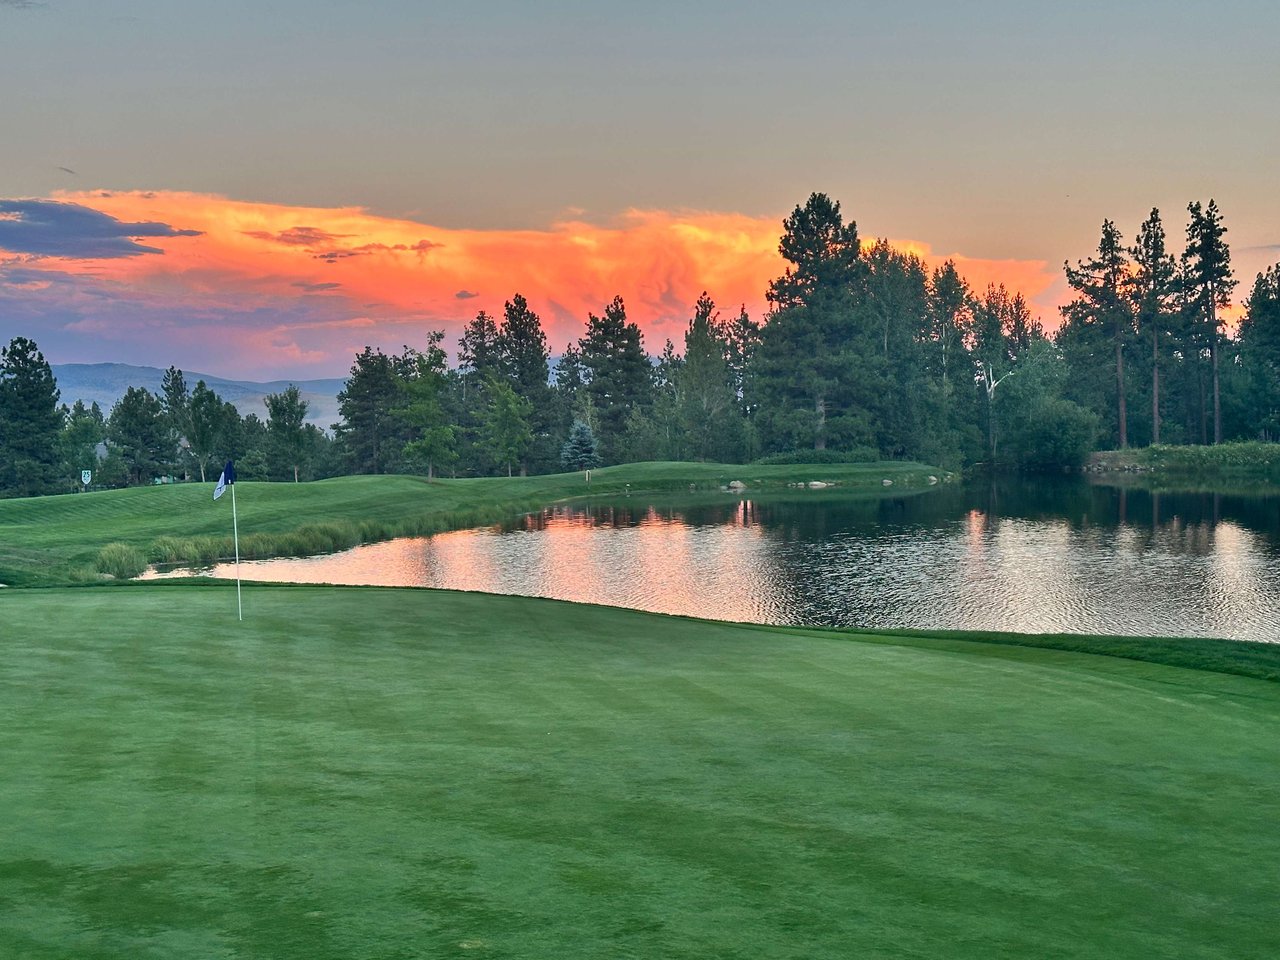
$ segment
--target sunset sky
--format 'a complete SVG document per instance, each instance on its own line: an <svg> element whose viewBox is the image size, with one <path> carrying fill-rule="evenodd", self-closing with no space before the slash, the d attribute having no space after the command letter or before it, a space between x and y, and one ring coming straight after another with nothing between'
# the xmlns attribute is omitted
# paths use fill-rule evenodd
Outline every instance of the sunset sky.
<svg viewBox="0 0 1280 960"><path fill-rule="evenodd" d="M1280 123L1277 119L1279 6L1274 1L1017 3L504 2L439 4L405 0L192 4L158 0L0 0L0 339L32 336L52 362L128 361L252 379L342 376L362 346L422 345L429 329L445 329L451 345L465 320L522 292L542 316L556 354L617 293L644 329L651 353L679 336L703 288L726 310L762 316L765 285L784 267L775 251L782 218L816 189L838 199L865 239L884 237L937 265L950 256L977 289L997 280L1024 292L1051 326L1064 296L1062 262L1088 256L1107 216L1130 238L1153 205L1161 209L1174 249L1181 249L1188 201L1215 199L1224 214L1242 297L1256 272L1280 259Z"/></svg>

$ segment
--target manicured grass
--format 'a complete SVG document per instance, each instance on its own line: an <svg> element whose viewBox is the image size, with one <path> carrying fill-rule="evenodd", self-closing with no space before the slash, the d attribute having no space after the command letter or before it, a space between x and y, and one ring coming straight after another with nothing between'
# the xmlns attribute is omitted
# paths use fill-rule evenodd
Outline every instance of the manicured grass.
<svg viewBox="0 0 1280 960"><path fill-rule="evenodd" d="M1280 955L1274 905L1280 901L1280 686L1262 681L1057 650L709 623L551 601L402 589L247 587L245 623L237 624L232 586L170 585L0 592L6 651L0 662L0 956L16 958L400 958L415 957L680 958L1021 957L1259 958Z"/></svg>
<svg viewBox="0 0 1280 960"><path fill-rule="evenodd" d="M621 492L712 490L737 479L753 490L785 489L788 483L818 480L840 485L839 490L881 491L883 479L893 480L894 489L926 487L929 474L944 476L936 469L911 462L781 466L687 463L640 463L592 471L590 486L579 473L523 478L490 478L426 482L425 478L404 476L346 477L306 484L246 483L237 484L242 556L257 557L319 553L402 535L421 535L490 523L564 499ZM151 561L211 560L232 555L230 499L212 502L213 483L191 484L0 501L0 583L15 585L56 584L98 579L97 557L102 548L115 542L141 551Z"/></svg>

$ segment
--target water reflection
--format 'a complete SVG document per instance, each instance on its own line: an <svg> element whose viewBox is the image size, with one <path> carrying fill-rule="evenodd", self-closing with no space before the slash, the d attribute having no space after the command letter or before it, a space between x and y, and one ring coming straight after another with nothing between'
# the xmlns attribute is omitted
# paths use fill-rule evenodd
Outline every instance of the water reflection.
<svg viewBox="0 0 1280 960"><path fill-rule="evenodd" d="M732 620L817 625L1081 632L1280 640L1280 499L1144 493L1066 482L1053 484L996 484L913 497L853 499L821 494L790 500L726 498L716 502L628 502L551 509L502 526L371 545L332 556L241 564L246 579L439 587L541 596ZM235 576L229 564L212 570L215 576Z"/></svg>

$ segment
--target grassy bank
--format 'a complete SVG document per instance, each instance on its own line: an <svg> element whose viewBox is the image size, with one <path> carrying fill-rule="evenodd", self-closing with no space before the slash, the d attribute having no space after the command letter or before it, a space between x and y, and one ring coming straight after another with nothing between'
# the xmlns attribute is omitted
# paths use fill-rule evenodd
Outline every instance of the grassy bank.
<svg viewBox="0 0 1280 960"><path fill-rule="evenodd" d="M819 481L841 490L884 491L884 480L892 481L891 489L922 488L940 471L920 464L894 462L873 464L777 465L733 465L690 463L642 463L593 470L589 486L581 473L533 477L427 481L409 476L346 477L306 484L238 483L237 488L242 556L252 558L320 553L397 536L420 535L494 522L565 499L624 492L716 490L736 480L757 491L786 490L790 484ZM21 586L97 580L100 573L127 575L145 562L191 562L229 557L232 552L230 502L211 500L213 483L164 486L20 500L0 500L0 583Z"/></svg>
<svg viewBox="0 0 1280 960"><path fill-rule="evenodd" d="M1145 485L1157 488L1190 490L1235 488L1254 489L1280 483L1280 445L1257 442L1234 442L1215 445L1164 445L1098 452L1091 455L1085 470L1096 473L1135 475Z"/></svg>
<svg viewBox="0 0 1280 960"><path fill-rule="evenodd" d="M0 793L0 956L45 958L660 957L1265 957L1280 950L1272 906L1280 897L1277 769L1280 764L1280 686L1259 681L1060 651L714 624L538 600L406 590L252 587L239 625L231 588L180 586L10 591L3 599L8 643L0 665L0 741L7 766Z"/></svg>

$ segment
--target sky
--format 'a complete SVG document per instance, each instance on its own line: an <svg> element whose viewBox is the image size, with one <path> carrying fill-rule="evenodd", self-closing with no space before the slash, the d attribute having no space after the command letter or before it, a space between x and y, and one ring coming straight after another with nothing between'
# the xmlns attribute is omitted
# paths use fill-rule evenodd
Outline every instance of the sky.
<svg viewBox="0 0 1280 960"><path fill-rule="evenodd" d="M130 362L257 380L342 376L365 344L396 351L442 328L450 345L479 309L497 315L518 291L541 316L556 354L618 293L653 353L680 337L703 289L728 313L765 314L764 289L785 267L776 250L783 218L815 190L836 198L865 241L882 237L937 266L950 257L978 291L997 281L1024 293L1049 327L1067 296L1061 265L1089 256L1107 217L1130 239L1153 206L1161 210L1173 249L1181 249L1188 202L1215 199L1224 216L1242 299L1257 272L1279 260L1280 59L1274 50L1280 7L1274 0L1083 2L1050 6L989 0L900 4L853 2L455 2L372 0L176 3L171 0L0 0L0 341L30 336L52 362Z"/></svg>

